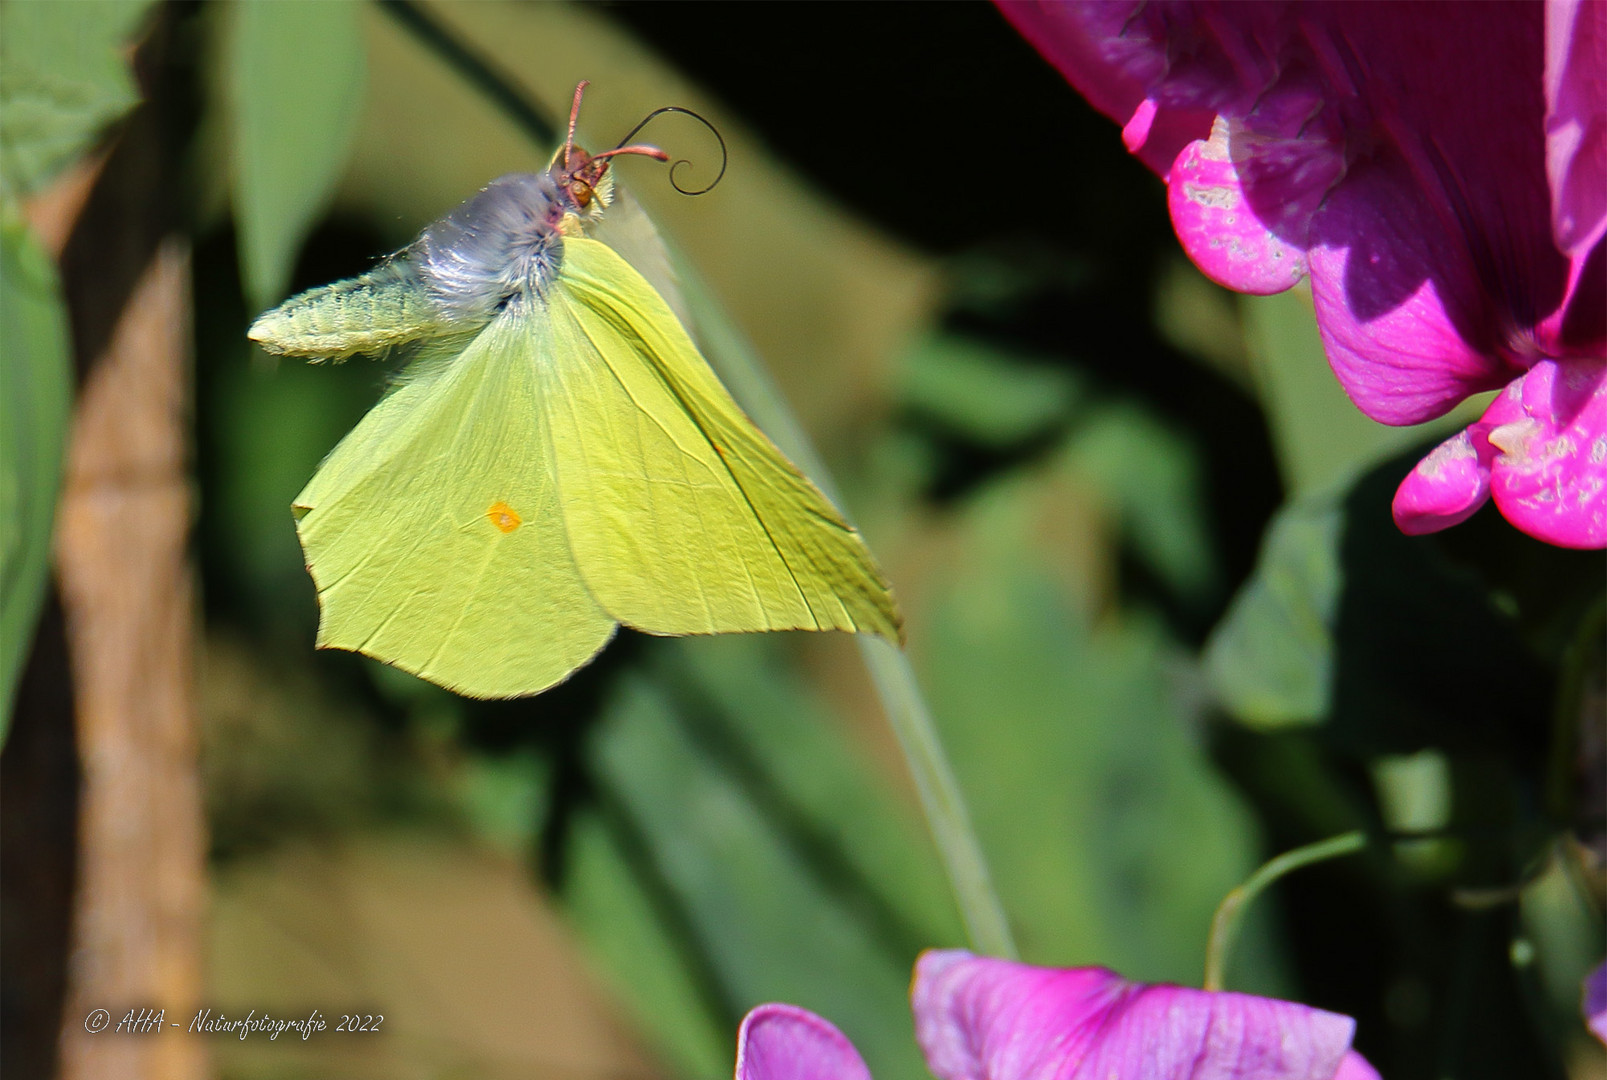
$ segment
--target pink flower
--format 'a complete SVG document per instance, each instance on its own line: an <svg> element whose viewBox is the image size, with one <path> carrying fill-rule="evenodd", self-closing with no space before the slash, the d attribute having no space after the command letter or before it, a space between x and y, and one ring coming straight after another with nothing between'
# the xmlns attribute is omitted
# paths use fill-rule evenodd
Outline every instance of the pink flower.
<svg viewBox="0 0 1607 1080"><path fill-rule="evenodd" d="M1133 983L1103 968L1045 969L953 951L928 951L918 960L912 996L918 1038L932 1072L942 1080L1234 1080L1378 1080L1378 1074L1350 1046L1355 1024L1350 1018L1292 1003L1242 994Z"/></svg>
<svg viewBox="0 0 1607 1080"><path fill-rule="evenodd" d="M917 961L912 997L917 1037L932 1073L941 1080L1379 1080L1377 1072L1350 1047L1355 1022L1343 1016L1291 1003L1241 994L1132 983L1103 968L1047 969L951 951L928 951ZM826 1020L790 1005L762 1005L747 1016L740 1034L736 1080L870 1080L865 1065L846 1038Z"/></svg>
<svg viewBox="0 0 1607 1080"><path fill-rule="evenodd" d="M1607 5L1595 0L1461 4L1262 3L1108 0L1040 4L999 0L1005 14L1095 106L1122 123L1126 145L1167 180L1170 214L1183 247L1206 274L1231 289L1267 295L1309 278L1330 364L1361 410L1384 423L1413 424L1441 415L1471 393L1506 387L1482 419L1432 453L1404 480L1395 502L1395 519L1407 533L1429 532L1466 519L1490 496L1514 525L1552 544L1607 547L1607 106Z"/></svg>
<svg viewBox="0 0 1607 1080"><path fill-rule="evenodd" d="M869 1069L849 1040L830 1022L806 1010L786 1004L765 1004L752 1009L743 1020L739 1033L735 1080L871 1080Z"/></svg>
<svg viewBox="0 0 1607 1080"><path fill-rule="evenodd" d="M1585 980L1582 1004L1582 1010L1588 1027L1602 1043L1607 1044L1607 961L1603 961Z"/></svg>

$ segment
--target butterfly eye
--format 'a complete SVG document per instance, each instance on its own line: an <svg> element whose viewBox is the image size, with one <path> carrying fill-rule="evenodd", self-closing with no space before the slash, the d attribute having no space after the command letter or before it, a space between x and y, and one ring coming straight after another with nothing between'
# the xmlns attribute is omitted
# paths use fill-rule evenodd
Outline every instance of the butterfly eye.
<svg viewBox="0 0 1607 1080"><path fill-rule="evenodd" d="M583 210L589 207L593 197L593 189L585 180L575 179L570 184L570 192L571 196L579 208Z"/></svg>

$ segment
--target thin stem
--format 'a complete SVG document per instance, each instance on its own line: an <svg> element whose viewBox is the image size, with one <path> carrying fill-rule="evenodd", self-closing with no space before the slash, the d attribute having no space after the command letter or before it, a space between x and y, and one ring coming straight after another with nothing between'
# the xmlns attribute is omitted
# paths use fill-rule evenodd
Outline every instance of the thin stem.
<svg viewBox="0 0 1607 1080"><path fill-rule="evenodd" d="M1012 959L1018 954L958 786L907 657L899 649L879 639L860 636L860 650L914 779L922 807L974 950L990 955ZM688 300L700 317L697 337L732 392L760 427L840 508L841 502L825 465L751 346L741 337L683 259L670 250ZM380 7L514 119L544 149L556 139L556 129L507 77L412 0L378 0Z"/></svg>
<svg viewBox="0 0 1607 1080"><path fill-rule="evenodd" d="M1314 863L1359 851L1365 846L1365 834L1358 830L1292 850L1270 860L1241 885L1230 891L1220 904L1214 916L1208 942L1203 988L1213 992L1223 989L1225 972L1231 950L1247 907L1264 889L1288 873Z"/></svg>
<svg viewBox="0 0 1607 1080"><path fill-rule="evenodd" d="M860 635L859 648L915 782L926 819L941 858L973 948L984 954L1012 960L1018 956L1006 915L996 893L965 804L906 654L883 639Z"/></svg>
<svg viewBox="0 0 1607 1080"><path fill-rule="evenodd" d="M962 795L907 655L881 638L858 635L859 649L914 781L921 806L973 949L985 955L1016 959L1016 947ZM730 390L759 426L839 507L843 505L830 474L801 425L753 349L729 321L683 258L671 250L690 309L696 314L698 339Z"/></svg>

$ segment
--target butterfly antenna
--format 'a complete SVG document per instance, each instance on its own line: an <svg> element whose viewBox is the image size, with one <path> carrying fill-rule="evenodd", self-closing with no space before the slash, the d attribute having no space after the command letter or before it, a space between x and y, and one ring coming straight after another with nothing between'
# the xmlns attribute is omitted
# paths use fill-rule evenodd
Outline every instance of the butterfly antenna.
<svg viewBox="0 0 1607 1080"><path fill-rule="evenodd" d="M718 129L708 120L692 110L677 106L666 106L653 110L627 134L616 149L597 156L603 157L618 153L643 153L654 148L625 145L650 122L662 114L679 113L688 115L700 122L712 132L718 141L722 156L721 166L713 181L699 189L689 189L681 186L676 178L676 172L683 165L692 165L687 159L679 159L671 166L670 173L671 184L679 193L690 196L705 194L719 184L727 168L729 157L727 145ZM668 161L668 155L660 151L650 155Z"/></svg>
<svg viewBox="0 0 1607 1080"><path fill-rule="evenodd" d="M589 85L589 80L581 80L576 86L569 118L564 149L564 165L566 169L570 168L578 115L584 91Z"/></svg>

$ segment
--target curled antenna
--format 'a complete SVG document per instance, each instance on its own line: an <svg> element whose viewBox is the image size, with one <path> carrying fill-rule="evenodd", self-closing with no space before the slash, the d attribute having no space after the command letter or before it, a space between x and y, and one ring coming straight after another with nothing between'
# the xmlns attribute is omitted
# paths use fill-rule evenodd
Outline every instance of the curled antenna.
<svg viewBox="0 0 1607 1080"><path fill-rule="evenodd" d="M714 134L720 146L722 157L721 165L715 179L701 189L689 189L681 186L676 179L676 171L682 166L691 164L689 160L683 158L675 161L670 170L670 182L677 192L690 196L705 194L719 184L727 168L729 157L728 150L722 135L710 121L692 110L677 106L666 106L653 110L623 138L616 150L625 149L630 140L650 122L660 115L668 113L680 113L688 115L700 122Z"/></svg>

